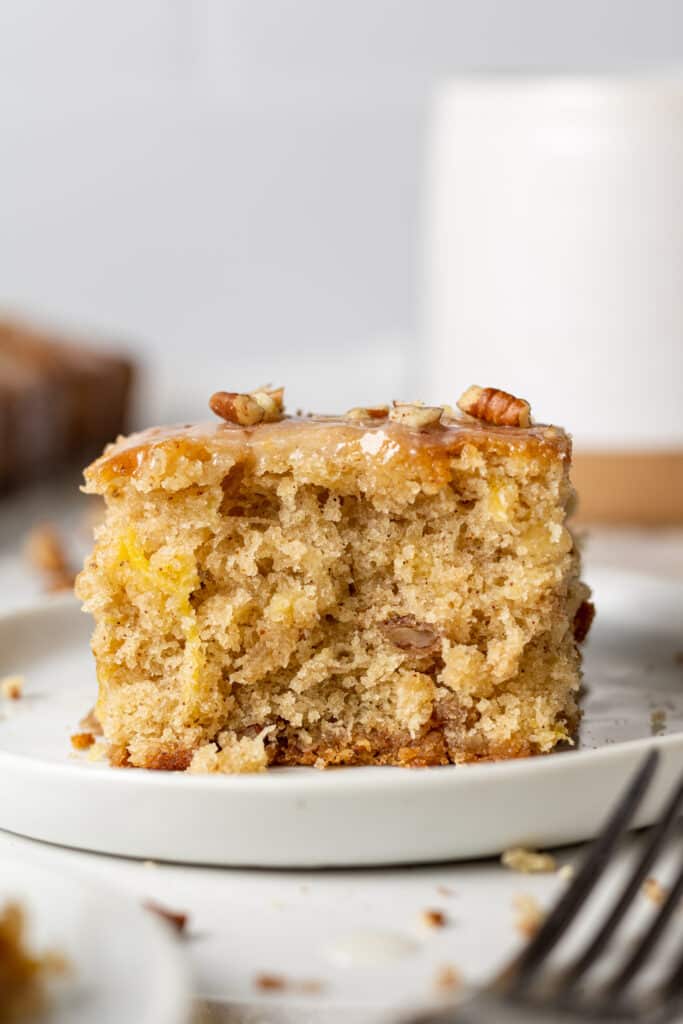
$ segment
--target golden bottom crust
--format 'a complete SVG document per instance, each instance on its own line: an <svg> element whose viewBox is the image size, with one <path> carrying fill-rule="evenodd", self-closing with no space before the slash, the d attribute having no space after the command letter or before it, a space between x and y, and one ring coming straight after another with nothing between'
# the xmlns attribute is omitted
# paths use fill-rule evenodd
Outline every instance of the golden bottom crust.
<svg viewBox="0 0 683 1024"><path fill-rule="evenodd" d="M519 735L502 742L479 744L468 741L467 746L456 747L447 723L434 722L420 738L412 739L401 731L394 735L376 734L353 738L349 741L325 742L303 749L286 729L265 745L265 758L268 766L303 766L323 768L339 766L368 766L423 767L524 758L542 753L530 741ZM142 763L138 762L135 766L158 771L184 771L189 768L197 751L183 748L160 749ZM110 763L117 767L131 767L128 750L112 747L109 752ZM567 736L574 736L578 728L579 712L572 712L566 723ZM261 733L266 726L252 728L250 735Z"/></svg>

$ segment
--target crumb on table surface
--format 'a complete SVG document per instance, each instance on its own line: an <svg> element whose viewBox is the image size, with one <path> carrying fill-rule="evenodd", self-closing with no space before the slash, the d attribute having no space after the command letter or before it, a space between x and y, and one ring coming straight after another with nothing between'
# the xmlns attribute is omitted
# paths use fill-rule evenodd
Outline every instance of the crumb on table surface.
<svg viewBox="0 0 683 1024"><path fill-rule="evenodd" d="M11 700L18 700L23 696L25 683L25 676L18 674L11 674L0 679L0 692L4 698Z"/></svg>

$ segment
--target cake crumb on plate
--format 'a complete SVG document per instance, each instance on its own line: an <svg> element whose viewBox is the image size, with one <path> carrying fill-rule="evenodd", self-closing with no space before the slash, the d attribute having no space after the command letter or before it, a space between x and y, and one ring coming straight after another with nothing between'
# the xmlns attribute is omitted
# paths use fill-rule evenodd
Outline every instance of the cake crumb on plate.
<svg viewBox="0 0 683 1024"><path fill-rule="evenodd" d="M515 910L515 926L518 932L526 938L530 938L536 934L542 923L545 915L536 898L530 894L519 894L514 897L513 903Z"/></svg>
<svg viewBox="0 0 683 1024"><path fill-rule="evenodd" d="M557 863L554 857L550 854L519 847L514 847L504 851L501 857L502 865L514 871L522 873L550 873L557 870Z"/></svg>
<svg viewBox="0 0 683 1024"><path fill-rule="evenodd" d="M80 732L71 735L71 743L73 748L78 751L88 750L95 742L95 738L93 734L89 732Z"/></svg>
<svg viewBox="0 0 683 1024"><path fill-rule="evenodd" d="M15 674L6 676L0 680L0 691L5 698L11 700L19 700L23 695L25 679L22 675Z"/></svg>
<svg viewBox="0 0 683 1024"><path fill-rule="evenodd" d="M652 903L657 906L663 905L668 896L668 891L656 878L651 876L645 879L643 883L642 890L645 897Z"/></svg>
<svg viewBox="0 0 683 1024"><path fill-rule="evenodd" d="M461 974L455 966L447 963L440 966L437 970L434 977L434 987L437 991L445 993L451 993L457 991L461 988L463 983Z"/></svg>

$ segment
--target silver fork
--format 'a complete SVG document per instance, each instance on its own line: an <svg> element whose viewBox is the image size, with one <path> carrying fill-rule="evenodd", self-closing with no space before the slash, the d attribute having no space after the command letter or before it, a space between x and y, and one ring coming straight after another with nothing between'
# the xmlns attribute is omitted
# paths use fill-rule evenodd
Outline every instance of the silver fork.
<svg viewBox="0 0 683 1024"><path fill-rule="evenodd" d="M609 817L569 888L564 892L524 951L487 986L461 1007L424 1014L412 1019L409 1024L557 1024L576 1022L663 1024L683 1018L683 951L679 952L666 978L637 1000L631 988L656 948L683 897L683 857L672 886L658 913L607 981L579 988L586 974L600 960L630 908L663 845L683 820L679 815L683 804L683 774L674 788L656 825L649 831L646 845L601 925L570 965L559 972L548 967L548 956L566 934L609 864L656 772L659 754L653 750L645 759Z"/></svg>

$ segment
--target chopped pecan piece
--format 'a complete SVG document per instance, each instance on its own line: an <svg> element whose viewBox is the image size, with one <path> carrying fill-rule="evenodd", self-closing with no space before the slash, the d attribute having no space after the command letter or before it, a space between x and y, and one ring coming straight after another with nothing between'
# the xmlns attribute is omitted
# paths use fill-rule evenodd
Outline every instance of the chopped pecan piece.
<svg viewBox="0 0 683 1024"><path fill-rule="evenodd" d="M435 407L425 406L419 403L402 403L394 401L393 407L388 414L390 420L414 429L425 429L439 425L444 407Z"/></svg>
<svg viewBox="0 0 683 1024"><path fill-rule="evenodd" d="M391 618L380 624L380 628L386 639L401 650L420 655L425 655L438 652L441 648L441 642L439 634L432 624L419 622L413 615L405 615Z"/></svg>
<svg viewBox="0 0 683 1024"><path fill-rule="evenodd" d="M255 987L262 991L282 991L287 988L287 981L283 976L267 973L261 973L256 976L254 980Z"/></svg>
<svg viewBox="0 0 683 1024"><path fill-rule="evenodd" d="M253 426L263 422L274 422L282 418L284 389L262 389L249 393L235 393L219 391L212 395L209 402L209 406L214 413L225 420L243 426Z"/></svg>
<svg viewBox="0 0 683 1024"><path fill-rule="evenodd" d="M595 605L590 601L584 601L579 607L575 615L573 622L573 633L576 643L582 643L586 638L588 634L595 615Z"/></svg>
<svg viewBox="0 0 683 1024"><path fill-rule="evenodd" d="M167 922L179 933L184 932L187 922L189 916L185 913L171 911L153 901L148 901L143 904L145 908Z"/></svg>
<svg viewBox="0 0 683 1024"><path fill-rule="evenodd" d="M429 909L422 911L420 916L422 924L429 929L436 929L445 928L447 921L446 916L443 911L435 909Z"/></svg>
<svg viewBox="0 0 683 1024"><path fill-rule="evenodd" d="M466 390L457 402L459 409L470 416L488 423L501 426L528 427L530 423L530 406L528 402L502 390L494 388L482 388L475 385Z"/></svg>

